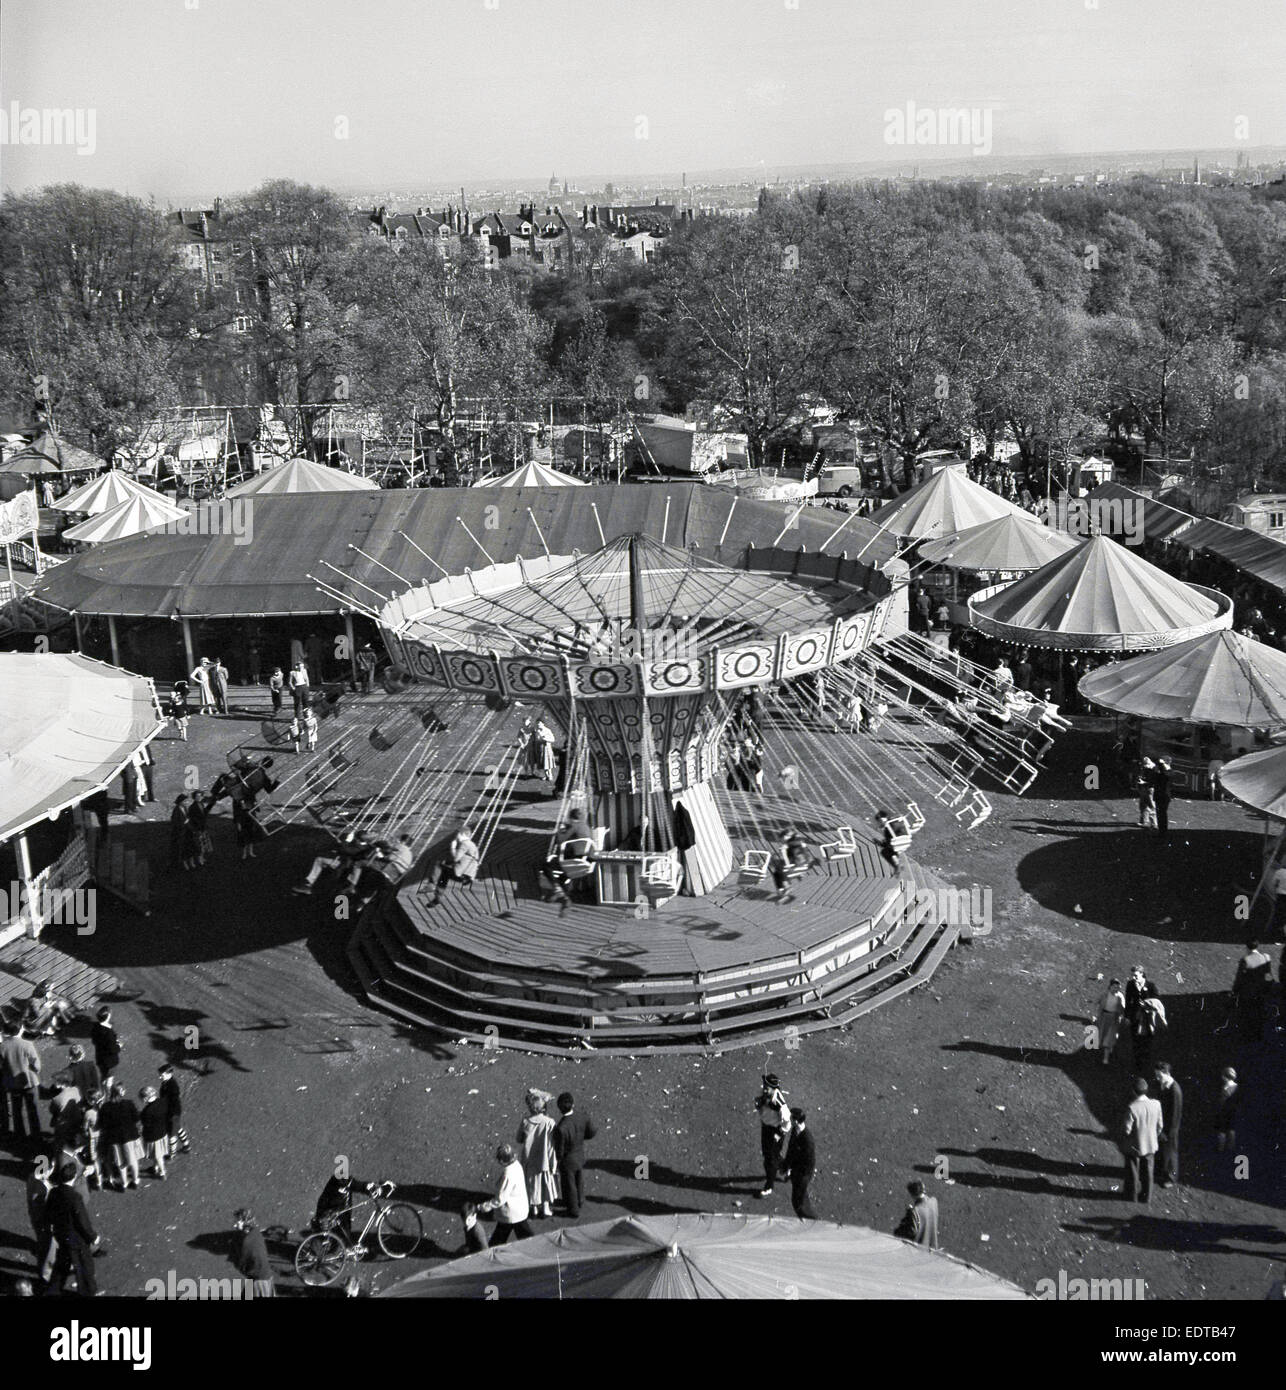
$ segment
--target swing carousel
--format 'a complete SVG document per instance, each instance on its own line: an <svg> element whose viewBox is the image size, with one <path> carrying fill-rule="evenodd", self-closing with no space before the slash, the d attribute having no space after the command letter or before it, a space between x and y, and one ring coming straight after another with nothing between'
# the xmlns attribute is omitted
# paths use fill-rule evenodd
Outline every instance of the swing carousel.
<svg viewBox="0 0 1286 1390"><path fill-rule="evenodd" d="M377 794L346 808L347 826L414 825L417 863L392 892L379 895L359 920L348 955L368 997L404 1019L458 1038L560 1054L584 1047L606 1052L705 1051L838 1026L926 982L967 924L937 910L953 894L901 852L934 811L974 824L987 804L950 757L892 714L882 730L852 716L871 675L855 659L904 628L905 590L871 592L869 568L822 554L783 569L782 552L768 551L736 567L632 533L587 554L498 563L420 584L373 609L394 664L385 741L401 756ZM471 874L452 873L463 831L476 851ZM432 699L431 719L414 711L421 689ZM871 824L883 817L895 826L886 839Z"/></svg>

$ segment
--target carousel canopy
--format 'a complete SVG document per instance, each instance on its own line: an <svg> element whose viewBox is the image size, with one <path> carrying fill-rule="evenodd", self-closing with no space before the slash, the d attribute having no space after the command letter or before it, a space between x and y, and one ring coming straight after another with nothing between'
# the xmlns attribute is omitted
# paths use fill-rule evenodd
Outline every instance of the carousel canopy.
<svg viewBox="0 0 1286 1390"><path fill-rule="evenodd" d="M290 459L243 482L228 490L226 496L230 498L267 494L366 491L379 489L376 482L339 469L320 464L301 456Z"/></svg>
<svg viewBox="0 0 1286 1390"><path fill-rule="evenodd" d="M1250 728L1286 725L1286 653L1227 629L1096 671L1081 680L1080 693L1093 703L1121 713L1157 719Z"/></svg>
<svg viewBox="0 0 1286 1390"><path fill-rule="evenodd" d="M86 544L100 544L133 536L159 528L186 517L187 513L159 494L141 487L138 493L110 510L102 512L62 532L64 538Z"/></svg>
<svg viewBox="0 0 1286 1390"><path fill-rule="evenodd" d="M625 629L635 633L683 633L687 645L702 651L716 640L721 647L751 640L773 640L787 633L812 630L869 606L867 593L839 586L813 587L802 580L786 589L775 574L738 569L640 536L626 536L528 583L516 572L510 584L493 594L471 595L447 607L435 606L412 622L409 635L434 645L507 655L540 652L550 655L590 656Z"/></svg>
<svg viewBox="0 0 1286 1390"><path fill-rule="evenodd" d="M1077 650L1151 650L1187 641L1231 625L1232 603L1223 595L1183 583L1110 538L1098 536L1022 579L972 597L969 602L972 625L991 636L1022 645Z"/></svg>
<svg viewBox="0 0 1286 1390"><path fill-rule="evenodd" d="M919 552L922 559L948 569L975 572L1027 572L1036 570L1078 547L1082 540L1041 524L1023 513L1006 515L942 539L923 543Z"/></svg>
<svg viewBox="0 0 1286 1390"><path fill-rule="evenodd" d="M583 486L583 481L534 460L523 464L508 473L482 480L475 485L481 487Z"/></svg>
<svg viewBox="0 0 1286 1390"><path fill-rule="evenodd" d="M447 1263L394 1284L379 1296L394 1298L482 1298L494 1286L502 1299L780 1299L788 1294L801 1299L1016 1300L1029 1298L1020 1287L953 1257L865 1228L787 1218L695 1213L669 1216L634 1217L563 1228Z"/></svg>
<svg viewBox="0 0 1286 1390"><path fill-rule="evenodd" d="M0 842L48 816L55 815L109 784L140 747L160 731L151 681L79 655L8 653L0 655L0 706L5 712L0 724Z"/></svg>
<svg viewBox="0 0 1286 1390"><path fill-rule="evenodd" d="M865 518L804 510L785 531L792 514L782 504L740 499L698 483L589 488L376 490L358 493L263 496L255 503L253 533L247 540L226 526L193 527L124 540L75 555L45 573L35 586L35 597L63 609L88 615L226 617L343 612L343 603L320 590L314 576L333 576L328 563L386 595L397 587L397 580L349 547L356 546L408 580L432 579L436 573L425 554L450 575L463 576L465 569L542 556L568 557L598 549L607 540L638 531L737 565L778 556L784 569L806 569L826 557L862 554L857 568L869 567L873 584L884 579L875 572L895 551L891 536L875 534ZM355 588L359 600L375 601L365 589Z"/></svg>
<svg viewBox="0 0 1286 1390"><path fill-rule="evenodd" d="M141 495L154 499L157 494L121 471L113 469L77 488L53 504L56 510L93 516L107 512Z"/></svg>
<svg viewBox="0 0 1286 1390"><path fill-rule="evenodd" d="M1286 819L1286 747L1274 747L1247 755L1226 763L1220 771L1219 780L1224 791L1235 800L1251 809L1278 819Z"/></svg>
<svg viewBox="0 0 1286 1390"><path fill-rule="evenodd" d="M891 534L908 539L939 538L956 534L1006 516L1017 516L1031 522L1030 514L992 491L970 480L962 469L948 467L942 469L909 491L876 510L868 519L876 526L884 526Z"/></svg>
<svg viewBox="0 0 1286 1390"><path fill-rule="evenodd" d="M51 431L47 429L28 446L2 464L3 471L27 474L51 474L59 472L98 471L106 467L105 462L89 452L62 440Z"/></svg>

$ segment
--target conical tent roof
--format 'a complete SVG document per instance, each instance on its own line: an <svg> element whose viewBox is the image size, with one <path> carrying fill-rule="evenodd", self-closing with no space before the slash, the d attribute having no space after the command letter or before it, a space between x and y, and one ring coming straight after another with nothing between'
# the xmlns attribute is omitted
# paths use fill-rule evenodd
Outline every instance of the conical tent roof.
<svg viewBox="0 0 1286 1390"><path fill-rule="evenodd" d="M585 486L584 481L532 460L503 475L495 476L479 481L475 486L482 487L578 486Z"/></svg>
<svg viewBox="0 0 1286 1390"><path fill-rule="evenodd" d="M1092 702L1118 712L1148 718L1252 728L1286 725L1286 654L1229 629L1097 670L1080 681L1080 693Z"/></svg>
<svg viewBox="0 0 1286 1390"><path fill-rule="evenodd" d="M300 455L234 486L225 495L231 498L263 494L365 491L378 489L377 483L339 469L316 463Z"/></svg>
<svg viewBox="0 0 1286 1390"><path fill-rule="evenodd" d="M133 497L109 511L101 513L63 532L64 538L88 544L99 544L131 536L162 527L188 516L186 512L158 494L141 489L145 495Z"/></svg>
<svg viewBox="0 0 1286 1390"><path fill-rule="evenodd" d="M979 631L1016 644L1075 650L1151 650L1180 643L1231 625L1233 605L1225 596L1178 581L1125 546L1098 535L1079 548L995 592L974 595L969 601L971 622Z"/></svg>
<svg viewBox="0 0 1286 1390"><path fill-rule="evenodd" d="M0 842L42 819L78 802L110 782L135 752L161 729L150 680L76 654L3 653L0 657L0 771Z"/></svg>
<svg viewBox="0 0 1286 1390"><path fill-rule="evenodd" d="M919 552L922 559L949 569L976 572L1031 572L1075 549L1083 542L1079 539L1044 525L1024 513L1003 516L948 537L924 543Z"/></svg>
<svg viewBox="0 0 1286 1390"><path fill-rule="evenodd" d="M142 494L153 497L158 495L119 470L111 470L75 489L54 503L55 509L71 513L79 513L92 516L109 511Z"/></svg>
<svg viewBox="0 0 1286 1390"><path fill-rule="evenodd" d="M1220 785L1230 796L1243 805L1278 819L1286 819L1286 746L1261 750L1226 763L1219 773Z"/></svg>
<svg viewBox="0 0 1286 1390"><path fill-rule="evenodd" d="M797 1299L1020 1300L1029 1297L1020 1287L954 1257L866 1228L787 1218L694 1213L668 1216L634 1217L559 1229L444 1264L391 1286L379 1296L395 1298L474 1298L489 1297L537 1299Z"/></svg>
<svg viewBox="0 0 1286 1390"><path fill-rule="evenodd" d="M970 480L962 469L946 468L875 511L868 519L877 526L885 526L890 533L905 538L939 538L956 534L1002 517L1014 515L1030 520L1030 514L992 491Z"/></svg>
<svg viewBox="0 0 1286 1390"><path fill-rule="evenodd" d="M16 474L25 476L42 475L54 475L62 473L59 465L51 458L35 451L33 447L29 446L13 454L0 465L0 473Z"/></svg>

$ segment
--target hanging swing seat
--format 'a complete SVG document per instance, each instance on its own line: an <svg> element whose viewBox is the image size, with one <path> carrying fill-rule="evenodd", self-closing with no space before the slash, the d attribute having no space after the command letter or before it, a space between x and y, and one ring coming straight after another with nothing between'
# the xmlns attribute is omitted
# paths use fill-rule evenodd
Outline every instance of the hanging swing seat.
<svg viewBox="0 0 1286 1390"><path fill-rule="evenodd" d="M824 859L831 861L839 860L851 857L855 854L857 846L855 834L852 825L841 825L836 828L836 840L822 844L818 847Z"/></svg>
<svg viewBox="0 0 1286 1390"><path fill-rule="evenodd" d="M558 864L569 880L573 880L587 877L595 870L592 856L596 853L593 841L585 838L578 838L565 841L560 844L557 851Z"/></svg>
<svg viewBox="0 0 1286 1390"><path fill-rule="evenodd" d="M962 778L951 778L935 795L935 800L950 806L956 806L971 790L970 785Z"/></svg>
<svg viewBox="0 0 1286 1390"><path fill-rule="evenodd" d="M758 882L763 878L767 871L772 858L771 851L748 849L744 852L742 862L739 869L739 879L744 882Z"/></svg>
<svg viewBox="0 0 1286 1390"><path fill-rule="evenodd" d="M992 806L986 797L980 792L975 790L969 800L956 813L956 820L962 820L967 816L973 817L968 822L967 828L972 829L980 825L989 818L992 812Z"/></svg>
<svg viewBox="0 0 1286 1390"><path fill-rule="evenodd" d="M911 833L916 834L925 827L925 818L917 803L913 801L907 804L907 811L904 819Z"/></svg>

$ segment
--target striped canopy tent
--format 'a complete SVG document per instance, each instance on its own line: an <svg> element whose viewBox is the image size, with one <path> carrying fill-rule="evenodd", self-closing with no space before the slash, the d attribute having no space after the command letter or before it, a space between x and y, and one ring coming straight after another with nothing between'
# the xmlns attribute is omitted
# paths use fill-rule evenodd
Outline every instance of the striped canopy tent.
<svg viewBox="0 0 1286 1390"><path fill-rule="evenodd" d="M378 484L372 480L298 456L252 477L228 490L226 496L230 498L267 494L337 492L378 490Z"/></svg>
<svg viewBox="0 0 1286 1390"><path fill-rule="evenodd" d="M483 479L474 485L480 487L537 487L560 486L585 486L584 481L554 469L533 459L507 473Z"/></svg>
<svg viewBox="0 0 1286 1390"><path fill-rule="evenodd" d="M970 480L962 469L944 468L896 499L890 501L869 516L869 522L905 539L935 539L954 535L1004 517L1015 516L1031 522L1030 514L992 491Z"/></svg>
<svg viewBox="0 0 1286 1390"><path fill-rule="evenodd" d="M1152 719L1243 728L1286 727L1286 654L1240 633L1224 630L1093 672L1082 679L1079 688L1086 700L1117 712Z"/></svg>
<svg viewBox="0 0 1286 1390"><path fill-rule="evenodd" d="M1222 789L1232 798L1246 807L1278 820L1286 820L1286 747L1275 747L1255 752L1226 763L1220 771L1219 780Z"/></svg>
<svg viewBox="0 0 1286 1390"><path fill-rule="evenodd" d="M108 511L93 516L61 533L64 539L95 545L117 540L165 527L170 523L184 518L189 514L162 496L146 489L139 489L142 495L134 496Z"/></svg>
<svg viewBox="0 0 1286 1390"><path fill-rule="evenodd" d="M1231 626L1234 605L1223 593L1181 582L1112 539L1097 536L1020 580L980 591L969 598L970 622L977 630L1005 642L1021 646L1084 651L1149 651L1182 643Z"/></svg>
<svg viewBox="0 0 1286 1390"><path fill-rule="evenodd" d="M1020 1287L959 1259L867 1228L782 1217L692 1213L626 1218L558 1229L444 1264L396 1283L378 1295L387 1298L615 1299L1022 1300L1030 1297Z"/></svg>
<svg viewBox="0 0 1286 1390"><path fill-rule="evenodd" d="M157 494L121 471L113 469L75 489L54 503L54 508L65 512L95 516L112 510L141 495L154 499Z"/></svg>
<svg viewBox="0 0 1286 1390"><path fill-rule="evenodd" d="M88 451L63 441L52 431L46 430L28 446L11 457L0 467L3 471L27 474L45 474L79 472L98 472L106 466L105 462Z"/></svg>
<svg viewBox="0 0 1286 1390"><path fill-rule="evenodd" d="M949 570L982 573L1022 574L1031 572L1078 548L1082 541L1063 532L1047 527L1024 513L1005 515L945 538L924 543L918 552L922 560Z"/></svg>
<svg viewBox="0 0 1286 1390"><path fill-rule="evenodd" d="M0 725L0 843L47 817L51 817L111 783L142 745L161 730L151 681L77 654L0 654L0 705L5 713Z"/></svg>

